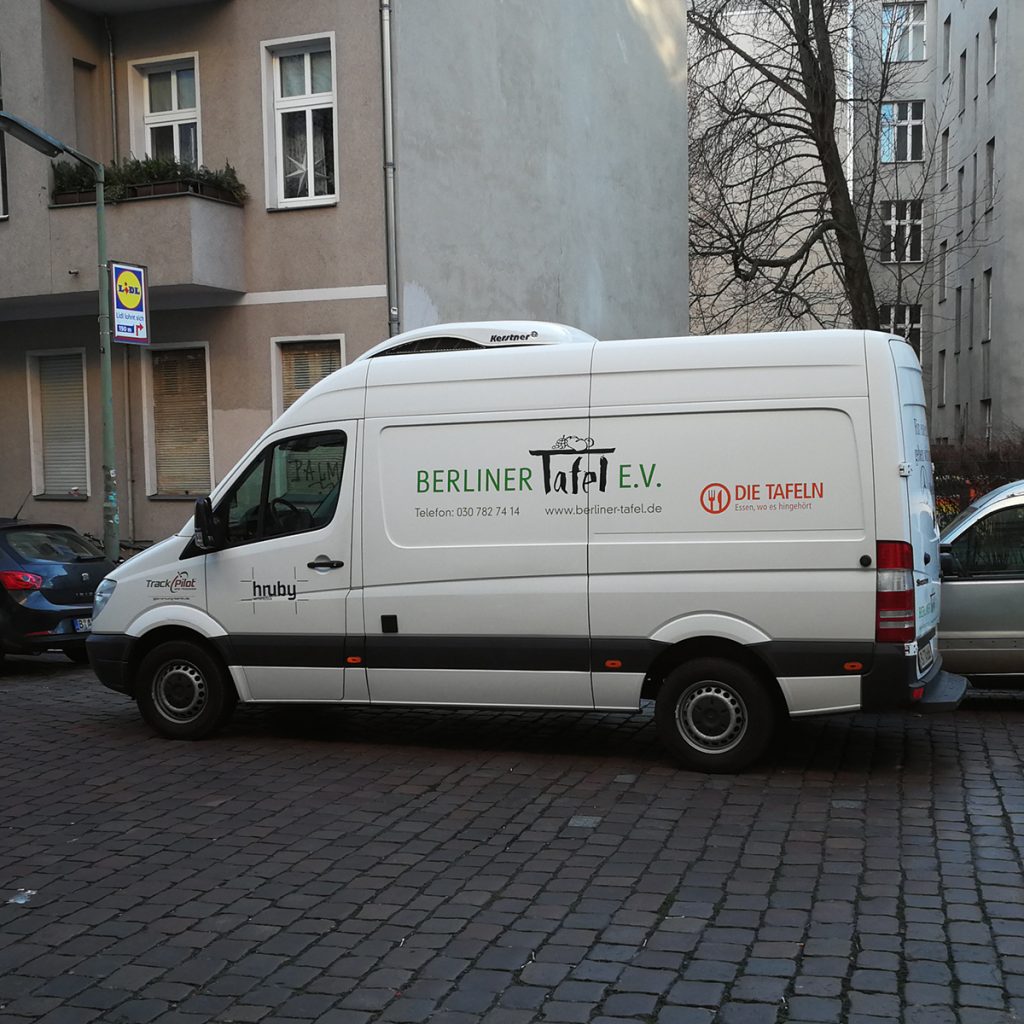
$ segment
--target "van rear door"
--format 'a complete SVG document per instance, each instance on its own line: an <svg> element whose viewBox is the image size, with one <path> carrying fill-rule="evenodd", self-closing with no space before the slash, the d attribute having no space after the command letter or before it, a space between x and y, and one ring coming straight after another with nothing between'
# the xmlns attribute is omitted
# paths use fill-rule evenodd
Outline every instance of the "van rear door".
<svg viewBox="0 0 1024 1024"><path fill-rule="evenodd" d="M931 666L937 650L936 636L939 618L940 563L938 545L939 533L935 517L935 504L925 398L921 366L912 348L904 341L892 338L890 345L896 372L904 456L901 472L905 482L915 587L916 635L919 647L918 674L923 676Z"/></svg>

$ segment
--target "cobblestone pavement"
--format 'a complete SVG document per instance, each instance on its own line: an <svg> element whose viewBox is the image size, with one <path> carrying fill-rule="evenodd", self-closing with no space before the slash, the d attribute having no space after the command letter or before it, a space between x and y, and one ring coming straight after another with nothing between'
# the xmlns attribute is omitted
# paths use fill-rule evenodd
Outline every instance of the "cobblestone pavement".
<svg viewBox="0 0 1024 1024"><path fill-rule="evenodd" d="M433 1022L437 1024L648 1021L664 1024L791 1022L998 1022L1024 1020L1023 694L973 697L957 714L932 717L843 717L794 723L766 762L739 778L678 772L657 745L650 716L364 710L295 711L240 709L226 733L203 743L158 740L143 724L129 701L105 690L86 672L56 657L9 660L0 680L0 1021L88 1022Z"/></svg>

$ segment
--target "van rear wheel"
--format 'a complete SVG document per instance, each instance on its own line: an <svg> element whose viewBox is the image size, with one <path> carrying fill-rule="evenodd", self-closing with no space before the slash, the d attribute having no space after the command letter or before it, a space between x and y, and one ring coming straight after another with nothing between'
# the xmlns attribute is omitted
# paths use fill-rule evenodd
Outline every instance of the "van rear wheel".
<svg viewBox="0 0 1024 1024"><path fill-rule="evenodd" d="M656 725L662 742L686 768L711 773L739 771L754 762L766 749L777 728L778 716L775 705L764 681L744 666L722 658L705 657L686 662L668 675L658 694L655 711Z"/></svg>
<svg viewBox="0 0 1024 1024"><path fill-rule="evenodd" d="M136 693L139 710L144 720L163 736L174 739L200 739L209 736L227 722L237 702L237 695L232 682L215 657L198 645L185 641L173 641L159 645L146 655L140 666Z"/></svg>

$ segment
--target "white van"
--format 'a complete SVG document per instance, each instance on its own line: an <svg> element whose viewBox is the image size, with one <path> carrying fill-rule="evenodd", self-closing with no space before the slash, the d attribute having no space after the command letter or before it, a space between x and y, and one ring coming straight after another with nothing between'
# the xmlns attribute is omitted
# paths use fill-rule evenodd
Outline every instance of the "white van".
<svg viewBox="0 0 1024 1024"><path fill-rule="evenodd" d="M202 738L224 723L237 701L615 710L634 711L652 697L660 736L684 765L706 771L737 771L762 753L783 716L920 706L956 707L966 682L941 671L935 638L939 612L939 557L921 369L910 346L885 334L842 331L602 342L560 324L514 323L444 325L392 338L314 386L269 428L178 534L131 558L100 584L88 650L103 683L135 698L145 719L165 737Z"/></svg>

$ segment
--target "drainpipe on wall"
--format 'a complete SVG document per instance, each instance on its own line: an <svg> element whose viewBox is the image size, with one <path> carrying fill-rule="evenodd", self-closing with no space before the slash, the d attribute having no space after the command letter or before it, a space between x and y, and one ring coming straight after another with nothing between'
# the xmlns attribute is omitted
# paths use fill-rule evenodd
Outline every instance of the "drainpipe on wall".
<svg viewBox="0 0 1024 1024"><path fill-rule="evenodd" d="M401 332L398 293L394 144L394 127L392 73L392 39L391 18L392 8L390 0L381 0L381 32L384 138L385 204L389 320L389 335L393 336Z"/></svg>

